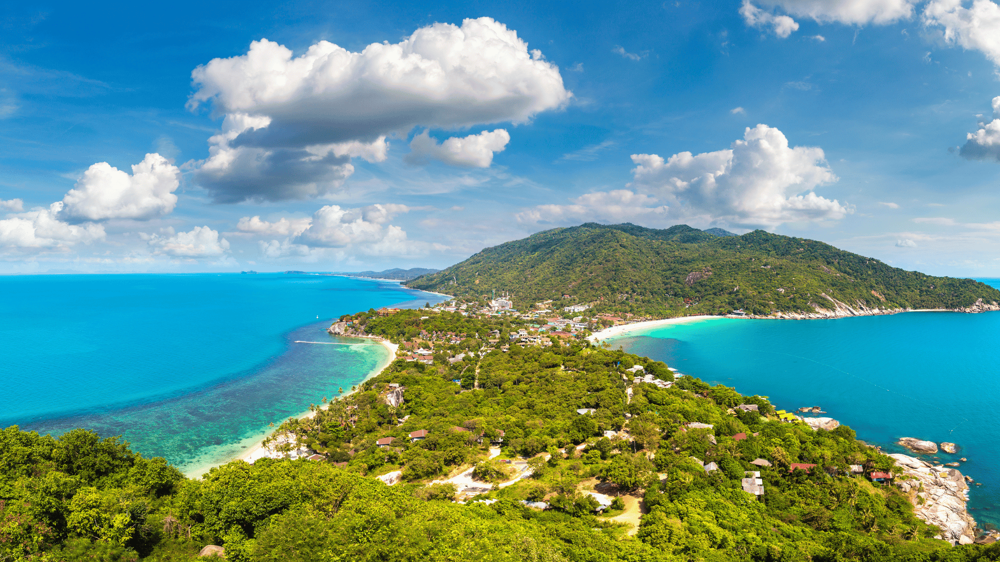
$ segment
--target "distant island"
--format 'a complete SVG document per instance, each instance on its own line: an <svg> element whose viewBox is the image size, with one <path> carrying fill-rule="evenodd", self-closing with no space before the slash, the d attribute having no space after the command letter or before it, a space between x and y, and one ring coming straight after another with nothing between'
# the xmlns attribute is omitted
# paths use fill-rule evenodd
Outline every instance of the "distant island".
<svg viewBox="0 0 1000 562"><path fill-rule="evenodd" d="M342 272L336 274L340 275L344 275L356 277L372 278L406 281L415 279L421 276L437 273L439 270L435 269L421 268L402 269L398 268L395 268L382 271Z"/></svg>
<svg viewBox="0 0 1000 562"><path fill-rule="evenodd" d="M759 230L738 236L722 229L699 230L682 224L666 229L650 229L630 224L604 225L589 223L574 227L554 229L485 249L453 267L406 282L407 287L474 299L508 293L514 308L522 309L542 301L582 305L597 311L663 318L704 314L804 318L883 314L918 309L938 309L974 312L1000 309L1000 291L974 280L931 276L889 266L878 259L860 256L818 241L773 234Z"/></svg>

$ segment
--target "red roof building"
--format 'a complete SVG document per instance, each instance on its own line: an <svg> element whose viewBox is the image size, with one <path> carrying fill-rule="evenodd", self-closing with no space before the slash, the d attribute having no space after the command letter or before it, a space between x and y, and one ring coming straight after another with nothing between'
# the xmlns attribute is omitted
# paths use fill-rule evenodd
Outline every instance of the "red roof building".
<svg viewBox="0 0 1000 562"><path fill-rule="evenodd" d="M387 438L383 438L376 441L376 445L380 447L386 447L392 444L392 442L396 439L393 437L385 437Z"/></svg>
<svg viewBox="0 0 1000 562"><path fill-rule="evenodd" d="M805 470L804 471L809 473L811 469L817 466L816 464L800 463L794 463L790 465L789 473L793 472L797 469Z"/></svg>
<svg viewBox="0 0 1000 562"><path fill-rule="evenodd" d="M732 438L736 441L741 441L747 439L748 437L746 433L741 432L732 436Z"/></svg>
<svg viewBox="0 0 1000 562"><path fill-rule="evenodd" d="M429 432L423 429L410 433L409 436L411 442L419 440L426 438Z"/></svg>

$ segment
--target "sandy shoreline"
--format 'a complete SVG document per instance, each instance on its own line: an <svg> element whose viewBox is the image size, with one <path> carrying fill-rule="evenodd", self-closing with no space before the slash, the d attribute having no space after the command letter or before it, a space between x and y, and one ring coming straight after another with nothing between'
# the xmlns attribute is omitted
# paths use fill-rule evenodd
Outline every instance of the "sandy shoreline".
<svg viewBox="0 0 1000 562"><path fill-rule="evenodd" d="M620 325L607 328L594 333L588 337L588 341L597 342L614 337L623 335L634 331L654 328L669 325L694 323L711 319L725 318L724 316L708 315L680 317L647 321Z"/></svg>
<svg viewBox="0 0 1000 562"><path fill-rule="evenodd" d="M235 460L241 460L252 463L257 460L268 456L268 451L263 448L263 441L272 435L278 429L276 427L259 438L254 438L253 444L235 458L207 467L194 477L199 477L213 467L222 465ZM357 386L379 375L395 360L397 351L399 346L387 340L382 339L376 340L372 338L362 338L368 341L381 345L389 352L386 360L364 378ZM315 416L315 412L307 411L294 417L301 419L307 419ZM357 390L346 392L334 400L351 395Z"/></svg>

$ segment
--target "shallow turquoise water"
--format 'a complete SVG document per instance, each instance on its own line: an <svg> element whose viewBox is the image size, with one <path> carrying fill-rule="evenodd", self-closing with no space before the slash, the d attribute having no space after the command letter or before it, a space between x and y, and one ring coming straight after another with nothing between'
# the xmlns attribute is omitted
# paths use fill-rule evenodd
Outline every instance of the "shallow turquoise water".
<svg viewBox="0 0 1000 562"><path fill-rule="evenodd" d="M996 439L1000 418L1000 314L909 313L896 315L828 320L786 321L719 319L652 329L617 338L610 342L634 353L661 360L680 372L733 387L741 393L767 395L778 409L792 410L805 406L820 406L828 415L856 429L859 439L883 446L888 452L906 452L892 444L900 437L908 436L940 442L953 441L961 447L956 455L936 454L940 462L957 461L961 456L969 459L959 470L983 484L972 488L970 508L979 525L1000 526L1000 440ZM997 281L985 280L996 287Z"/></svg>
<svg viewBox="0 0 1000 562"><path fill-rule="evenodd" d="M364 341L335 339L324 332L331 319L342 314L392 305L417 306L441 301L439 296L400 288L396 283L331 276L271 274L205 274L197 275L97 275L0 277L0 380L0 427L17 424L26 429L57 433L80 426L106 435L121 435L145 456L164 456L189 474L232 457L266 432L269 425L306 411L309 405L360 382L389 358L384 347ZM295 341L342 343L349 345L300 344Z"/></svg>

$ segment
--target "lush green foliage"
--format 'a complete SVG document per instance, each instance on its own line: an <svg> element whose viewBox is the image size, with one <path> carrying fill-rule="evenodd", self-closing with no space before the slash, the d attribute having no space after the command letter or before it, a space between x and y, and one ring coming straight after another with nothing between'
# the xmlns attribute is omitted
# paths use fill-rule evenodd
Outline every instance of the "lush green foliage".
<svg viewBox="0 0 1000 562"><path fill-rule="evenodd" d="M433 349L442 359L464 350L479 351L468 361L436 360L434 366L397 360L386 371L307 420L291 420L280 428L328 456L326 461L262 459L251 465L238 461L214 469L201 480L185 479L161 459L145 459L129 451L127 444L78 429L55 439L10 428L0 431L0 561L191 561L204 544L222 544L230 561L477 560L504 561L844 560L973 561L997 559L1000 546L951 547L930 537L938 532L915 518L910 503L897 489L848 475L848 464L898 472L891 459L857 441L849 427L824 432L774 419L774 407L761 397L741 397L735 390L683 376L670 389L631 381L624 371L636 365L664 379L671 374L664 364L618 351L588 345L512 348L504 353L475 335L516 328L472 320L459 315L406 311L390 316L356 314L352 320L369 332L403 334L442 331L469 336ZM427 482L468 470L484 484L487 502L452 503L460 489L453 483ZM640 497L645 511L634 537L612 518L635 505ZM767 491L761 500L741 489L740 479L750 469L761 472ZM609 517L598 513L593 486L615 496ZM405 482L391 487L372 477L400 469ZM403 386L404 403L392 406L386 403L393 384ZM732 405L757 403L761 412L734 412ZM788 471L791 463L816 463L812 471ZM407 439L417 428L430 431L424 440ZM774 467L760 469L748 461L767 458ZM389 435L397 440L380 449L374 441ZM531 509L523 502L546 502L550 510ZM498 458L488 460L490 446L503 448ZM712 428L688 428L691 422L711 424ZM706 472L705 463L716 463L718 470Z"/></svg>
<svg viewBox="0 0 1000 562"><path fill-rule="evenodd" d="M597 310L660 316L727 313L737 309L764 315L776 312L814 312L816 307L834 308L827 296L852 306L861 304L870 308L954 308L972 306L980 297L986 302L1000 301L1000 291L973 280L935 277L891 267L878 260L846 252L820 242L756 231L740 236L716 236L682 225L663 230L648 229L628 224L609 226L586 224L578 227L550 230L484 250L465 261L440 272L412 280L407 286L474 299L509 292L518 308L569 294L564 303L595 302Z"/></svg>

